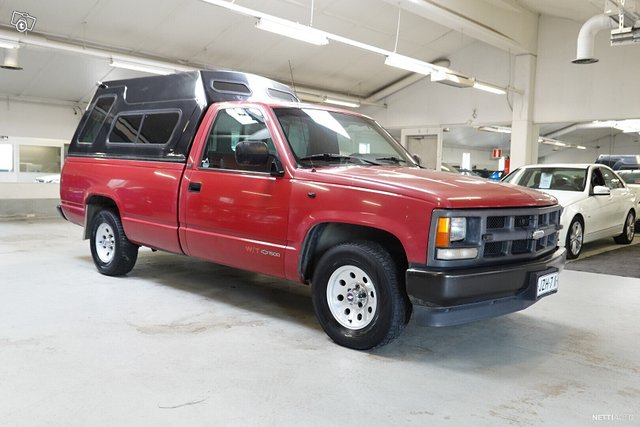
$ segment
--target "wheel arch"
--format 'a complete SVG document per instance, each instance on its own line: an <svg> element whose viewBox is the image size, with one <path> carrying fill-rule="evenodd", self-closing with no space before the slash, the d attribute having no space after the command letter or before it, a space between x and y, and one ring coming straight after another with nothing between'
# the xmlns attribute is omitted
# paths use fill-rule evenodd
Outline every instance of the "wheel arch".
<svg viewBox="0 0 640 427"><path fill-rule="evenodd" d="M316 264L322 255L330 248L338 244L365 240L378 243L388 250L395 262L400 272L404 273L408 265L406 250L401 242L396 236L389 232L378 228L346 223L327 222L314 225L306 234L300 253L298 265L298 272L303 281L308 284L313 276ZM398 276L403 278L404 274Z"/></svg>
<svg viewBox="0 0 640 427"><path fill-rule="evenodd" d="M96 214L101 210L106 208L114 210L120 217L120 211L116 202L112 198L101 195L92 195L87 198L85 205L85 209L84 232L83 239L89 239L91 235L91 226Z"/></svg>

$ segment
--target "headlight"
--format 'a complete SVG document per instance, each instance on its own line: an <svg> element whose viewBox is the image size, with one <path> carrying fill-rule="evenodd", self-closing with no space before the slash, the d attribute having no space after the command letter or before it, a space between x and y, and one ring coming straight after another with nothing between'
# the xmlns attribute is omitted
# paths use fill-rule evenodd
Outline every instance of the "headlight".
<svg viewBox="0 0 640 427"><path fill-rule="evenodd" d="M436 247L448 247L451 242L461 241L465 239L466 237L467 222L465 217L454 217L450 218L446 217L440 217L438 221L436 233Z"/></svg>
<svg viewBox="0 0 640 427"><path fill-rule="evenodd" d="M465 240L467 236L467 217L439 217L436 229L436 258L442 260L449 260L472 259L478 257L478 247L469 247L451 248L451 242L461 242Z"/></svg>
<svg viewBox="0 0 640 427"><path fill-rule="evenodd" d="M452 217L450 224L451 224L450 231L450 242L457 241L463 241L466 237L466 233L467 223L465 217Z"/></svg>

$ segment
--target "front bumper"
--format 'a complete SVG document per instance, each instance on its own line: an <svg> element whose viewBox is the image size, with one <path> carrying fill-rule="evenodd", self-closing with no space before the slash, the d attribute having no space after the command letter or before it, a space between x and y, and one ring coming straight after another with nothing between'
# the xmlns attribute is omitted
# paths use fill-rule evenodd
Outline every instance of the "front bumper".
<svg viewBox="0 0 640 427"><path fill-rule="evenodd" d="M431 326L447 326L465 323L506 314L524 309L538 301L541 297L537 297L537 278L541 275L562 270L566 257L565 248L558 248L554 253L538 260L522 263L453 271L429 270L423 267L410 267L406 273L406 288L408 296L414 305L424 306L415 311L419 323Z"/></svg>

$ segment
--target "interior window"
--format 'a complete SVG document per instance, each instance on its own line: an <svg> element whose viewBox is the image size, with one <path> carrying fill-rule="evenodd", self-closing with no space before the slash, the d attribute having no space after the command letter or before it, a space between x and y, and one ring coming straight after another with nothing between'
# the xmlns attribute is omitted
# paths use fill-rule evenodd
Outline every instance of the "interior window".
<svg viewBox="0 0 640 427"><path fill-rule="evenodd" d="M19 148L20 168L20 172L60 173L61 169L61 151L60 147L35 146L27 145L20 145Z"/></svg>
<svg viewBox="0 0 640 427"><path fill-rule="evenodd" d="M275 147L270 134L266 126L262 112L255 108L230 108L219 111L209 134L206 147L204 151L201 164L203 168L267 172L271 171L271 161L264 165L251 165L237 164L235 156L236 145L243 141L261 141L267 144L270 154L275 157L276 153Z"/></svg>

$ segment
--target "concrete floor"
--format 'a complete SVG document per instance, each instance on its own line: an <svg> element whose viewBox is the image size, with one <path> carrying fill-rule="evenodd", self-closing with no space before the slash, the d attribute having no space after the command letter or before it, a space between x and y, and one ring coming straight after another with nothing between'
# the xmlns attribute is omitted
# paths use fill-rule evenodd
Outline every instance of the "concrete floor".
<svg viewBox="0 0 640 427"><path fill-rule="evenodd" d="M142 251L137 266L127 278L111 278L99 275L92 264L87 242L80 239L81 228L61 221L0 222L0 426L318 426L463 425L468 426L525 425L580 426L593 424L640 425L640 280L572 271L562 272L559 293L520 313L467 325L439 329L418 326L412 321L398 340L374 352L356 352L333 345L317 324L306 291L272 279L174 255Z"/></svg>

